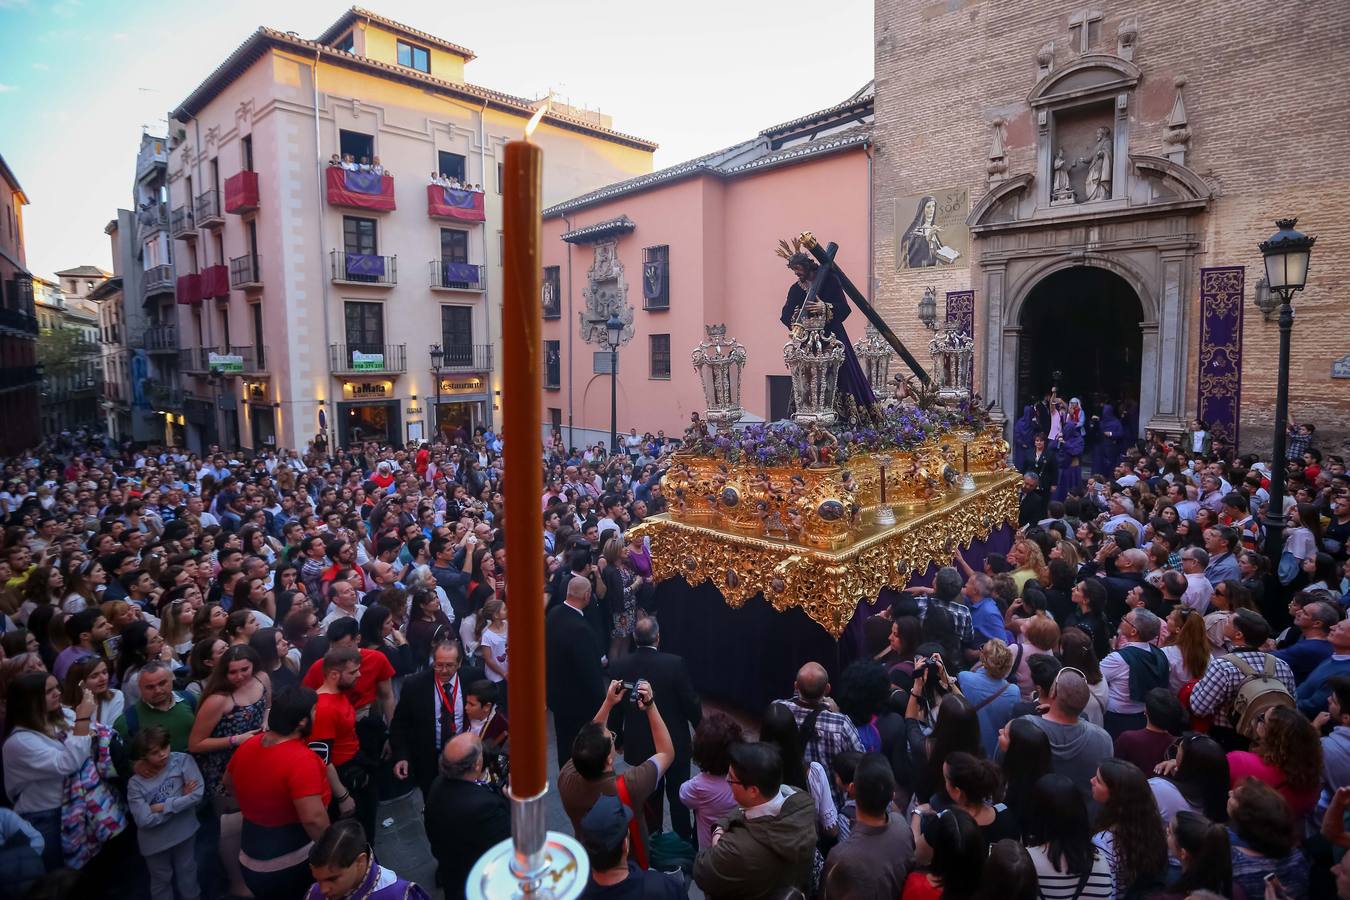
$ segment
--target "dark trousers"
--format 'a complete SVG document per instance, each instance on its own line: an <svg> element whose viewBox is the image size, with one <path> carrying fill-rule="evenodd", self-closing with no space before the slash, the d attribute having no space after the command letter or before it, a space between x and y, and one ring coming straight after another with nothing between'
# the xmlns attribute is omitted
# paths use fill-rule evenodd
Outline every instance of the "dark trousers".
<svg viewBox="0 0 1350 900"><path fill-rule="evenodd" d="M340 780L355 802L354 818L362 825L368 840L373 843L375 832L375 822L378 803L378 794L375 781L368 770L358 762L360 755L358 757L338 767L337 772ZM339 805L335 799L330 808L330 818L336 820L339 815Z"/></svg>
<svg viewBox="0 0 1350 900"><path fill-rule="evenodd" d="M671 829L680 837L694 844L694 837L690 813L680 800L679 794L681 786L689 780L691 769L690 758L677 755L672 765L647 800L644 809L649 832L655 834L663 829L664 811L664 801L668 798L670 806Z"/></svg>
<svg viewBox="0 0 1350 900"><path fill-rule="evenodd" d="M242 870L243 881L255 898L280 898L303 897L314 882L312 873L307 863L274 872L256 872L246 867Z"/></svg>
<svg viewBox="0 0 1350 900"><path fill-rule="evenodd" d="M593 717L594 713L586 716L579 716L571 714L565 711L561 712L555 711L553 717L557 758L559 769L570 759L572 744L580 730Z"/></svg>

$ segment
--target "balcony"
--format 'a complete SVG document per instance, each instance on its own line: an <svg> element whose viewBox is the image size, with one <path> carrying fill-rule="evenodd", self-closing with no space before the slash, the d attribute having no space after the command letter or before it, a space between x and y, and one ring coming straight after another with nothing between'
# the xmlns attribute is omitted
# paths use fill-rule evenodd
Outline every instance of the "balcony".
<svg viewBox="0 0 1350 900"><path fill-rule="evenodd" d="M482 292L486 290L485 267L471 264L440 259L429 262L429 276L431 288L437 290Z"/></svg>
<svg viewBox="0 0 1350 900"><path fill-rule="evenodd" d="M158 170L162 171L167 168L168 156L168 149L163 139L145 140L138 154L136 170L137 181Z"/></svg>
<svg viewBox="0 0 1350 900"><path fill-rule="evenodd" d="M232 289L258 289L262 287L261 268L261 260L259 256L253 255L246 255L230 259L229 270L229 284Z"/></svg>
<svg viewBox="0 0 1350 900"><path fill-rule="evenodd" d="M449 344L444 347L444 355L440 369L441 373L470 372L492 372L493 359L492 344Z"/></svg>
<svg viewBox="0 0 1350 900"><path fill-rule="evenodd" d="M158 382L148 382L143 385L146 398L155 411L180 411L183 405L184 395L181 388L168 385Z"/></svg>
<svg viewBox="0 0 1350 900"><path fill-rule="evenodd" d="M161 294L173 293L175 288L174 269L172 265L157 265L144 270L142 277L142 298L143 302L154 296Z"/></svg>
<svg viewBox="0 0 1350 900"><path fill-rule="evenodd" d="M196 229L195 218L189 203L172 210L170 217L170 235L176 239L196 239Z"/></svg>
<svg viewBox="0 0 1350 900"><path fill-rule="evenodd" d="M42 375L38 366L33 365L27 366L10 366L0 367L0 392L29 387L38 385L42 380Z"/></svg>
<svg viewBox="0 0 1350 900"><path fill-rule="evenodd" d="M237 173L226 180L224 189L225 197L225 212L232 214L240 214L258 209L259 205L259 190L257 172L245 170Z"/></svg>
<svg viewBox="0 0 1350 900"><path fill-rule="evenodd" d="M201 270L200 275L201 295L202 299L228 297L230 290L230 276L228 267L222 264L209 266Z"/></svg>
<svg viewBox="0 0 1350 900"><path fill-rule="evenodd" d="M142 237L147 237L168 227L168 210L164 204L154 203L139 210L137 214L137 221Z"/></svg>
<svg viewBox="0 0 1350 900"><path fill-rule="evenodd" d="M139 335L138 346L151 353L175 353L179 352L177 326L173 323L159 323L146 326Z"/></svg>
<svg viewBox="0 0 1350 900"><path fill-rule="evenodd" d="M336 375L359 375L385 373L406 373L406 345L343 344L332 344L330 348L330 371Z"/></svg>
<svg viewBox="0 0 1350 900"><path fill-rule="evenodd" d="M467 222L485 222L484 197L483 192L443 187L439 185L428 184L426 188L428 216L434 219L446 219Z"/></svg>
<svg viewBox="0 0 1350 900"><path fill-rule="evenodd" d="M219 190L211 189L197 195L194 206L196 221L199 227L209 228L223 227L224 221Z"/></svg>
<svg viewBox="0 0 1350 900"><path fill-rule="evenodd" d="M188 373L205 373L209 371L208 356L216 351L214 347L179 348L179 370Z"/></svg>
<svg viewBox="0 0 1350 900"><path fill-rule="evenodd" d="M202 292L201 277L200 273L190 273L178 277L176 281L175 294L177 303L185 305L192 305L200 303L204 298Z"/></svg>
<svg viewBox="0 0 1350 900"><path fill-rule="evenodd" d="M359 284L382 287L397 285L396 256L384 256L363 254L332 250L330 256L332 282L342 284Z"/></svg>
<svg viewBox="0 0 1350 900"><path fill-rule="evenodd" d="M327 198L329 205L378 211L390 211L396 208L393 177L388 175L377 175L373 173L346 170L335 166L329 166L326 173Z"/></svg>

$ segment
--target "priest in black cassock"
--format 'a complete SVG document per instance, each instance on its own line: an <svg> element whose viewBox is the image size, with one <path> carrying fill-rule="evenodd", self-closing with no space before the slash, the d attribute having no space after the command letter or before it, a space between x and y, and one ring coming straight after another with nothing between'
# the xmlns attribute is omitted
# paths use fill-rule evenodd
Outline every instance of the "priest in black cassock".
<svg viewBox="0 0 1350 900"><path fill-rule="evenodd" d="M876 417L876 399L842 323L851 311L838 277L832 270L826 276L817 295L808 307L807 312L815 313L827 307L829 314L825 331L839 340L844 346L844 360L838 372L838 391L836 403L843 422L854 424L871 420ZM820 264L813 256L804 252L796 252L787 257L787 264L797 277L797 281L790 287L780 317L781 322L790 330L797 319Z"/></svg>

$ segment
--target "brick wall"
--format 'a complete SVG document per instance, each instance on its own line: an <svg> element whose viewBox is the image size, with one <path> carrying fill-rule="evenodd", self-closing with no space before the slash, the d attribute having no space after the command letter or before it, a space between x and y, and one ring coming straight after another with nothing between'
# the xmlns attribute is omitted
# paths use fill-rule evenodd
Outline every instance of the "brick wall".
<svg viewBox="0 0 1350 900"><path fill-rule="evenodd" d="M1330 379L1332 361L1350 352L1340 281L1350 262L1350 175L1339 151L1349 133L1346 79L1350 69L1350 20L1343 0L1314 0L1286 8L1248 0L1137 0L1129 5L1099 4L1098 41L1090 52L1116 54L1118 28L1126 18L1138 23L1133 61L1143 73L1131 105L1131 152L1163 155L1164 121L1172 109L1176 79L1182 79L1192 141L1185 163L1209 182L1217 195L1200 222L1202 244L1194 266L1247 266L1243 342L1242 421L1244 449L1267 446L1275 388L1277 329L1250 304L1262 269L1257 243L1274 232L1276 217L1297 215L1302 229L1318 236L1308 288L1297 300L1291 371L1291 418L1317 422L1322 446L1342 444L1350 431L1350 381ZM895 230L909 221L896 222L895 199L951 186L967 186L972 205L985 193L992 120L1006 119L1007 175L1035 172L1036 126L1025 98L1038 79L1037 51L1053 40L1056 68L1079 55L1070 44L1069 18L1086 7L1061 0L948 0L876 0L875 244L877 307L912 350L926 360L929 336L914 315L926 284L940 291L976 288L977 330L983 314L979 266L896 271ZM1187 413L1195 413L1199 271L1191 273L1187 312L1188 370Z"/></svg>

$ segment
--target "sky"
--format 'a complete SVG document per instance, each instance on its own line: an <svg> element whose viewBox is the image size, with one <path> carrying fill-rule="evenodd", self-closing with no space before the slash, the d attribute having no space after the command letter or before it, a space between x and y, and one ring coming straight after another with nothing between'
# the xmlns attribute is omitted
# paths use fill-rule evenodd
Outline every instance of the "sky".
<svg viewBox="0 0 1350 900"><path fill-rule="evenodd" d="M841 101L873 77L873 10L868 0L780 0L771 4L749 0L684 0L678 3L641 0L500 0L461 7L425 0L367 0L365 8L469 48L478 55L465 70L469 82L526 97L542 97L551 89L560 100L613 115L614 129L658 142L655 165L662 168L751 137L762 129ZM84 0L0 0L0 151L31 200L25 211L27 266L41 276L86 263L112 270L109 240L102 230L120 207L129 208L138 138L143 129L164 135L167 115L260 24L314 38L349 6L339 0L193 2Z"/></svg>

